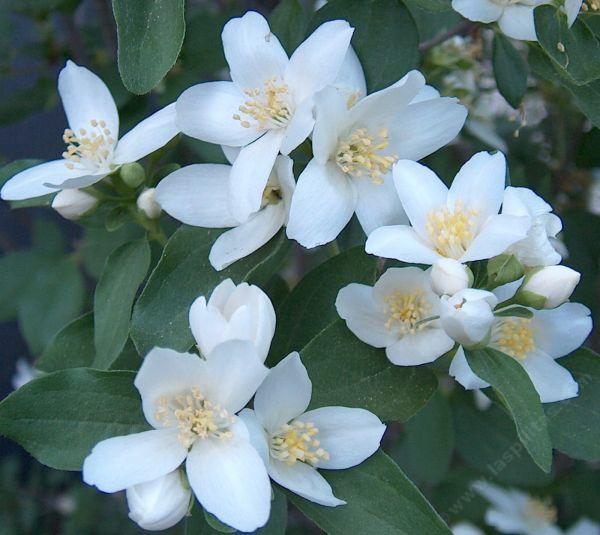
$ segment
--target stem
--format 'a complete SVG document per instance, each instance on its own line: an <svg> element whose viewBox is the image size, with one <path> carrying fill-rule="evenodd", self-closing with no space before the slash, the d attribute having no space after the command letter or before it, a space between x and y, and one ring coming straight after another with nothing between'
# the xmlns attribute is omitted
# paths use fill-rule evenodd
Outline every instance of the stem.
<svg viewBox="0 0 600 535"><path fill-rule="evenodd" d="M157 241L163 248L167 242L167 237L161 228L158 220L151 220L146 217L135 206L131 206L130 209L136 223L147 231L149 239Z"/></svg>
<svg viewBox="0 0 600 535"><path fill-rule="evenodd" d="M477 26L475 23L470 21L463 21L462 23L442 34L420 44L419 47L419 52L423 53L457 35L462 34L468 33Z"/></svg>

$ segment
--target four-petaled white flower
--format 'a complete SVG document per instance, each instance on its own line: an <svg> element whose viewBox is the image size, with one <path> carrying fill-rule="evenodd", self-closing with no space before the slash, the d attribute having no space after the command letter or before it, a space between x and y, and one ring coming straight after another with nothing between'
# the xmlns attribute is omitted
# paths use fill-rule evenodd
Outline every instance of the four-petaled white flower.
<svg viewBox="0 0 600 535"><path fill-rule="evenodd" d="M327 87L315 97L316 117L312 140L313 158L299 177L292 203L287 232L288 236L309 248L327 243L336 238L355 212L364 231L368 234L377 227L407 222L391 179L391 167L399 159L418 160L432 153L452 140L462 128L468 111L453 98L442 98L433 88L426 86L424 76L417 71L412 71L396 84L363 98L352 104L345 95L333 87Z"/></svg>
<svg viewBox="0 0 600 535"><path fill-rule="evenodd" d="M430 363L454 347L454 342L443 330L438 320L441 309L440 298L432 291L429 273L415 267L389 268L372 287L368 285L353 283L340 290L335 303L338 314L345 320L349 329L362 341L375 347L386 348L386 355L393 364L406 366Z"/></svg>
<svg viewBox="0 0 600 535"><path fill-rule="evenodd" d="M346 21L337 20L324 23L298 47L289 59L276 36L272 34L266 20L256 12L248 12L243 17L230 20L225 26L222 35L224 53L230 68L231 80L199 84L185 91L177 100L177 122L184 133L202 140L223 145L243 147L233 165L230 176L231 212L239 222L243 222L260 208L269 176L278 153L288 154L309 136L314 126L313 94L334 82L347 54L353 30Z"/></svg>
<svg viewBox="0 0 600 535"><path fill-rule="evenodd" d="M506 162L503 153L490 154L481 152L476 154L462 167L449 188L428 168L415 162L404 160L395 164L393 173L395 185L400 199L412 226L401 225L378 228L369 235L365 248L368 253L412 263L433 264L440 258L452 258L462 263L490 258L502 253L511 245L525 238L531 224L530 216L498 215L503 198L506 169Z"/></svg>
<svg viewBox="0 0 600 535"><path fill-rule="evenodd" d="M244 409L240 414L248 429L252 442L263 458L269 474L274 481L302 497L322 505L331 506L343 505L345 502L335 497L329 484L316 469L345 469L358 465L377 451L386 426L375 415L365 409L340 407L323 407L305 412L311 400L312 384L298 354L294 351L274 367L257 391L254 401L254 410Z"/></svg>
<svg viewBox="0 0 600 535"><path fill-rule="evenodd" d="M25 170L12 177L2 188L1 197L7 200L21 200L57 192L61 189L82 188L94 184L126 163L134 162L162 147L180 132L175 124L175 104L171 104L147 118L119 139L119 117L115 102L108 88L99 77L87 69L69 61L59 74L58 87L69 125L62 136L68 148L63 154L63 158L38 165Z"/></svg>
<svg viewBox="0 0 600 535"><path fill-rule="evenodd" d="M144 415L154 430L106 439L95 446L83 464L83 480L105 492L115 492L152 481L177 469L184 461L190 486L202 507L228 525L241 531L253 531L267 522L270 510L271 487L263 461L250 442L247 428L235 414L245 406L268 373L258 357L253 345L249 341L232 340L220 344L204 360L196 355L179 353L168 349L155 348L146 356L134 382L141 396Z"/></svg>

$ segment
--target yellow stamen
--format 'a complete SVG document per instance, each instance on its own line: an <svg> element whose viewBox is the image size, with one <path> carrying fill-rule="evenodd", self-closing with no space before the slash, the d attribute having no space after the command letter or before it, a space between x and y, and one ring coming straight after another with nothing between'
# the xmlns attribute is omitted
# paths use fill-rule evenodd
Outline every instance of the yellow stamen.
<svg viewBox="0 0 600 535"><path fill-rule="evenodd" d="M285 462L289 465L293 465L298 461L307 463L315 467L320 460L329 460L329 454L320 445L318 438L318 430L312 423L308 423L295 420L289 424L285 424L271 439L270 450L271 457Z"/></svg>
<svg viewBox="0 0 600 535"><path fill-rule="evenodd" d="M528 513L535 518L548 523L555 523L557 519L557 509L547 500L542 500L538 498L529 497L526 507Z"/></svg>
<svg viewBox="0 0 600 535"><path fill-rule="evenodd" d="M532 320L523 318L507 318L502 320L495 329L495 344L499 350L517 359L522 360L526 358L535 348L535 344L533 338L533 333L529 325Z"/></svg>
<svg viewBox="0 0 600 535"><path fill-rule="evenodd" d="M431 311L431 305L426 299L422 290L416 290L411 293L407 293L395 292L385 297L384 300L387 306L386 312L388 316L386 324L386 328L390 329L393 327L399 328L401 334L412 334L425 327L426 323L417 324L429 316Z"/></svg>
<svg viewBox="0 0 600 535"><path fill-rule="evenodd" d="M454 210L450 211L447 207L443 207L439 210L428 215L426 226L430 239L433 243L437 252L442 255L449 258L459 259L464 253L475 237L475 233L477 222L478 210L467 210L463 209L462 204L458 201L454 205Z"/></svg>
<svg viewBox="0 0 600 535"><path fill-rule="evenodd" d="M90 167L95 168L104 166L108 164L108 160L111 154L115 144L115 139L111 136L111 132L106 126L105 121L100 121L93 119L89 122L92 128L89 133L85 128L79 128L77 135L70 129L65 129L62 139L67 145L67 149L62 155L66 161L65 164L67 168L74 169L76 164L82 164L86 167Z"/></svg>
<svg viewBox="0 0 600 535"><path fill-rule="evenodd" d="M263 88L246 89L244 92L249 98L238 108L242 115L237 113L233 114L233 119L240 122L241 126L245 128L249 128L254 125L247 119L252 119L259 129L274 128L280 128L286 126L292 115L288 86L275 76L268 79L263 82Z"/></svg>

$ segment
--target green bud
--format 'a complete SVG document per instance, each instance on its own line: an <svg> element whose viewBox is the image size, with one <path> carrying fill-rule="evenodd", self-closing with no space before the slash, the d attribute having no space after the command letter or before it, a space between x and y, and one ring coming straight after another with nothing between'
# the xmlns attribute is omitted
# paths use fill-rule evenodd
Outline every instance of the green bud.
<svg viewBox="0 0 600 535"><path fill-rule="evenodd" d="M488 284L489 290L497 287L520 279L524 274L524 267L514 255L502 254L490 259L487 266Z"/></svg>
<svg viewBox="0 0 600 535"><path fill-rule="evenodd" d="M120 169L120 174L121 178L126 185L131 188L136 188L142 184L146 179L144 168L137 162L124 164Z"/></svg>
<svg viewBox="0 0 600 535"><path fill-rule="evenodd" d="M537 309L544 309L547 299L546 297L536 293L527 290L523 290L523 285L519 290L518 290L513 299L518 304Z"/></svg>

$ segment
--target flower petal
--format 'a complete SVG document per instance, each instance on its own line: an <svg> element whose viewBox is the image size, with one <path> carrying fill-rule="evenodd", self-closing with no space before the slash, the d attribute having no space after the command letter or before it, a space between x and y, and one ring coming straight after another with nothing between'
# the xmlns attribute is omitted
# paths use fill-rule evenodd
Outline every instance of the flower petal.
<svg viewBox="0 0 600 535"><path fill-rule="evenodd" d="M504 12L498 20L500 30L506 35L514 39L532 41L537 41L537 37L535 29L534 16L534 10L536 6L520 5L509 5L504 8Z"/></svg>
<svg viewBox="0 0 600 535"><path fill-rule="evenodd" d="M403 225L381 227L373 231L368 238L365 247L367 253L386 258L393 258L404 262L415 263L419 263L432 265L441 256L422 240L421 240L413 228Z"/></svg>
<svg viewBox="0 0 600 535"><path fill-rule="evenodd" d="M392 345L386 348L386 355L393 364L404 366L420 365L432 362L453 348L455 343L441 328L426 328L413 334L406 334L402 338Z"/></svg>
<svg viewBox="0 0 600 535"><path fill-rule="evenodd" d="M565 368L561 366L551 357L543 352L538 350L527 356L525 360L519 361L528 374L539 396L542 403L549 403L572 398L578 395L579 387L569 371Z"/></svg>
<svg viewBox="0 0 600 535"><path fill-rule="evenodd" d="M344 95L334 87L328 86L319 92L315 97L315 122L312 139L312 147L315 160L324 166L333 155L338 143L338 136L341 119L348 114Z"/></svg>
<svg viewBox="0 0 600 535"><path fill-rule="evenodd" d="M363 69L359 59L352 46L349 46L337 76L332 84L335 88L341 91L347 98L356 97L363 98L367 93L366 82Z"/></svg>
<svg viewBox="0 0 600 535"><path fill-rule="evenodd" d="M449 368L449 374L457 380L465 389L470 390L486 388L490 386L488 383L484 381L474 374L467 362L462 346L459 346Z"/></svg>
<svg viewBox="0 0 600 535"><path fill-rule="evenodd" d="M250 444L257 450L266 467L268 466L270 457L268 437L263 427L259 421L254 410L245 407L238 415L245 425L248 432Z"/></svg>
<svg viewBox="0 0 600 535"><path fill-rule="evenodd" d="M452 0L452 8L469 20L487 23L495 21L502 15L503 7L492 0Z"/></svg>
<svg viewBox="0 0 600 535"><path fill-rule="evenodd" d="M309 137L313 129L315 121L314 114L314 103L312 97L303 101L303 103L296 109L292 118L286 127L280 150L282 154L287 155Z"/></svg>

